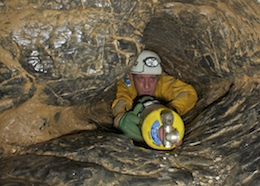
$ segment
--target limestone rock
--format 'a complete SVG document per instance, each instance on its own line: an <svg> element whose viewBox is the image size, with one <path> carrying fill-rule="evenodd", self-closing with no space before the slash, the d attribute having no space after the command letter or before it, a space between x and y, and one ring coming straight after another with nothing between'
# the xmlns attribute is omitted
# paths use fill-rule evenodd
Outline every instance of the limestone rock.
<svg viewBox="0 0 260 186"><path fill-rule="evenodd" d="M1 0L0 5L0 120L0 140L2 157L0 161L0 185L12 184L77 185L174 185L259 185L259 150L260 76L260 0L205 1L201 0L128 1L124 0L114 1L93 1L71 0L63 1L23 0ZM138 147L129 140L112 129L112 118L110 106L114 98L116 89L115 84L128 71L143 48L152 49L161 56L163 69L171 75L193 85L199 94L199 100L195 108L183 117L186 125L186 130L183 146L171 152L161 152Z"/></svg>

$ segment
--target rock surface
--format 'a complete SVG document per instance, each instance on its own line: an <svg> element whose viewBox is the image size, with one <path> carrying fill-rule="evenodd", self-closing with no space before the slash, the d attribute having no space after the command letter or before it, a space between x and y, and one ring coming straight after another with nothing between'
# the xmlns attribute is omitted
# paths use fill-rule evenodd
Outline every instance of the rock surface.
<svg viewBox="0 0 260 186"><path fill-rule="evenodd" d="M0 21L0 139L2 156L0 160L0 185L156 185L260 185L259 135L260 117L260 11L260 4L259 0L203 1L155 1L82 1L78 0L58 1L14 1L1 0L0 5L1 16ZM112 118L110 106L115 96L115 82L126 73L144 47L156 51L161 57L166 72L193 85L199 94L199 101L194 109L185 116L186 131L183 145L170 152L162 152L138 146L112 128Z"/></svg>

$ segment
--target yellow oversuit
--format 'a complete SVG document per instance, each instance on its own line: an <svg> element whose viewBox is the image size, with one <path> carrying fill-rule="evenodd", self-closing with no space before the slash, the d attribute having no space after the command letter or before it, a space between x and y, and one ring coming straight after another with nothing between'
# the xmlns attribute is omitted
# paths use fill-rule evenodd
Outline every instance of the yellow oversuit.
<svg viewBox="0 0 260 186"><path fill-rule="evenodd" d="M197 102L198 98L196 91L191 85L184 82L180 80L166 74L167 73L162 73L158 82L153 96L157 99L165 102L168 106L173 108L177 111L179 115L183 115L193 108ZM133 100L137 97L137 93L136 89L132 80L131 81L128 74L125 78L123 78L117 82L117 88L116 99L113 101L112 106L113 114L115 118L114 121L114 125L117 129L121 118L123 117L124 113L132 109L133 104Z"/></svg>

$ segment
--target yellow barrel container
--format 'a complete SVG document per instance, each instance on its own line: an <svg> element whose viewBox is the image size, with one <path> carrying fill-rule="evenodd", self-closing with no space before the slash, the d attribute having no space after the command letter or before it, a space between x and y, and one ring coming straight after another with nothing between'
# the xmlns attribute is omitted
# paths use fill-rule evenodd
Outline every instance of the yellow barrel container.
<svg viewBox="0 0 260 186"><path fill-rule="evenodd" d="M167 107L159 103L152 103L147 106L143 108L142 112L139 113L139 115L143 120L143 122L141 128L143 138L147 145L154 149L161 150L171 150L175 148L177 143L178 143L183 140L185 128L183 121L179 115L174 111Z"/></svg>

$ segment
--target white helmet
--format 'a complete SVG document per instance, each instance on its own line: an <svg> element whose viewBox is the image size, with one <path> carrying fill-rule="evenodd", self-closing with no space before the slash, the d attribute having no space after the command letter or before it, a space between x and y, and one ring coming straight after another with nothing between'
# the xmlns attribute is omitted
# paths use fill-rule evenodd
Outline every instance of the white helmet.
<svg viewBox="0 0 260 186"><path fill-rule="evenodd" d="M155 52L147 50L143 50L139 56L138 56L137 60L132 68L131 67L130 73L135 74L151 74L160 75L162 72L162 68L160 64L161 63L161 59L160 58Z"/></svg>

